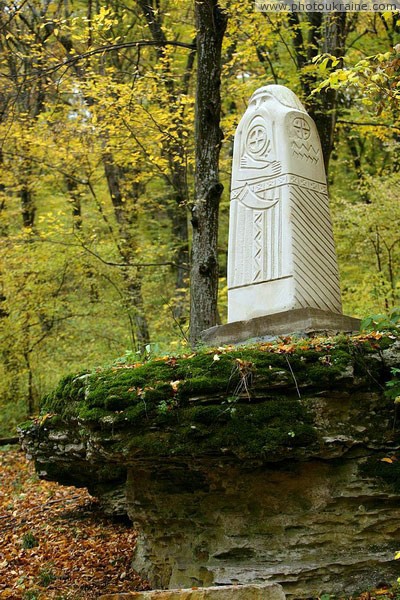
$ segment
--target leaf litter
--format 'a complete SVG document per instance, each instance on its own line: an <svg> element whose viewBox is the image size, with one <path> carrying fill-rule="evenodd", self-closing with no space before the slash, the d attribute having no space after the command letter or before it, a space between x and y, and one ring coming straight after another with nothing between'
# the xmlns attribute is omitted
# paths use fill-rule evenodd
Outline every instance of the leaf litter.
<svg viewBox="0 0 400 600"><path fill-rule="evenodd" d="M41 481L34 472L33 464L28 461L20 451L0 448L0 600L92 600L102 593L129 592L149 588L147 582L143 581L131 567L136 540L136 534L131 525L107 518L100 511L96 499L90 496L86 489L61 486L53 482Z"/></svg>

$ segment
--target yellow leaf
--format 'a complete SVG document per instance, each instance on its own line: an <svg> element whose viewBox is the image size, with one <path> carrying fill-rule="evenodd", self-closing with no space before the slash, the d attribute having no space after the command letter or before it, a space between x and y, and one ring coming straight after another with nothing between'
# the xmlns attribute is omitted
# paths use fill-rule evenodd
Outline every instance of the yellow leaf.
<svg viewBox="0 0 400 600"><path fill-rule="evenodd" d="M175 381L171 381L170 384L174 392L177 392L179 386L181 382L181 380L177 380Z"/></svg>

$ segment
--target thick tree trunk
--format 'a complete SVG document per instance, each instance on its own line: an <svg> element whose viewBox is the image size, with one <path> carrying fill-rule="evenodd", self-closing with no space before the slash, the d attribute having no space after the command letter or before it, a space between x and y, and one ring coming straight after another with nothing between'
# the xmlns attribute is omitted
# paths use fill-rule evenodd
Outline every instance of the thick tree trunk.
<svg viewBox="0 0 400 600"><path fill-rule="evenodd" d="M334 138L337 116L337 91L330 88L313 97L307 106L311 117L314 119L321 140L321 144L324 158L325 169L328 174L329 162L334 143ZM321 34L322 40L322 52L330 54L340 59L343 58L345 50L346 28L346 12L340 13L334 12L325 16L322 25L322 30ZM342 61L335 68L342 67Z"/></svg>
<svg viewBox="0 0 400 600"><path fill-rule="evenodd" d="M218 265L217 251L219 203L223 187L219 180L219 155L223 136L220 127L221 100L220 95L221 53L222 43L227 23L227 15L220 7L217 0L196 1L197 49L198 66L197 71L195 136L195 197L192 212L193 239L192 244L190 329L190 341L194 345L201 331L216 324L217 318Z"/></svg>

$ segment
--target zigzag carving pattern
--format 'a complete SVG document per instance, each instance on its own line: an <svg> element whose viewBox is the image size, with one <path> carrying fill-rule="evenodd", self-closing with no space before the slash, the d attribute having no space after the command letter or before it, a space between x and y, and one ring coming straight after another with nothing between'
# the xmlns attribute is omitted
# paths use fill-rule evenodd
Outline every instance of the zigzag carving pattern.
<svg viewBox="0 0 400 600"><path fill-rule="evenodd" d="M315 163L315 164L319 162L320 158L320 153L318 147L314 147L312 144L308 144L304 142L297 142L296 140L292 140L292 148L294 156L300 157Z"/></svg>
<svg viewBox="0 0 400 600"><path fill-rule="evenodd" d="M238 202L231 203L231 235L235 241L235 252L230 258L228 273L228 285L230 289L272 280L282 276L282 220L281 207L279 202L270 208L255 211Z"/></svg>
<svg viewBox="0 0 400 600"><path fill-rule="evenodd" d="M262 263L263 241L263 213L259 212L254 212L253 231L253 277L252 281L255 282L259 281L261 279Z"/></svg>
<svg viewBox="0 0 400 600"><path fill-rule="evenodd" d="M341 312L341 305L338 270L329 211L328 198L326 194L296 186L290 185L290 191L293 219L293 237L292 242L296 299L302 307L314 307L339 313Z"/></svg>

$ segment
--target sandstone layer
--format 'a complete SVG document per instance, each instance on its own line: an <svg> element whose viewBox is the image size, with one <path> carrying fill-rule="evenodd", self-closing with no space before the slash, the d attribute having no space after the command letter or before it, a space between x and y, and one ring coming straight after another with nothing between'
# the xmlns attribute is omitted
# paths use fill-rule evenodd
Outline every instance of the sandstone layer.
<svg viewBox="0 0 400 600"><path fill-rule="evenodd" d="M128 515L139 534L133 565L156 588L281 583L286 593L307 597L328 593L350 593L396 580L400 569L393 557L400 544L399 422L392 396L400 386L395 369L400 366L400 341L387 335L380 340L356 338L294 344L213 350L196 357L168 358L139 367L122 367L67 378L44 402L42 417L21 427L22 445L35 462L39 476L68 485L85 486L101 500L105 512Z"/></svg>
<svg viewBox="0 0 400 600"><path fill-rule="evenodd" d="M107 594L100 597L99 600L185 600L284 600L285 596L280 586L276 584L265 584L263 585L231 586L190 589L160 590L114 594Z"/></svg>

